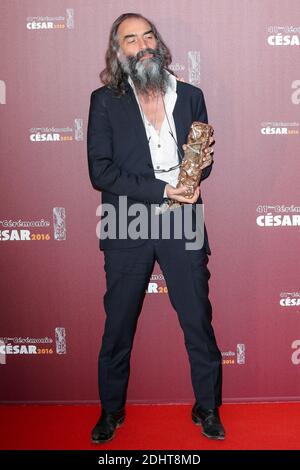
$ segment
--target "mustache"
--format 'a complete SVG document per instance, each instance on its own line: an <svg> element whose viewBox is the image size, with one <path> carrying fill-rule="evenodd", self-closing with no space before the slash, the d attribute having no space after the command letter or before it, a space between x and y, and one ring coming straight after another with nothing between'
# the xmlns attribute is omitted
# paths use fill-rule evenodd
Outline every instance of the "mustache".
<svg viewBox="0 0 300 470"><path fill-rule="evenodd" d="M148 54L152 54L153 55L152 59L155 58L161 58L161 54L158 51L158 50L150 48L147 48L140 51L136 54L135 59L138 61L143 57Z"/></svg>

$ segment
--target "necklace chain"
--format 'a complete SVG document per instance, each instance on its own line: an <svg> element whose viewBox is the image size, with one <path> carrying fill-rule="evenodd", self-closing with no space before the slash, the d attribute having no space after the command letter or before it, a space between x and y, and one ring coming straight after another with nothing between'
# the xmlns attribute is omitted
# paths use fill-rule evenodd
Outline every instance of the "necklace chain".
<svg viewBox="0 0 300 470"><path fill-rule="evenodd" d="M169 133L173 139L176 145L179 154L180 154L182 160L183 156L179 147L177 141L174 136L172 130L168 116L165 105L164 98L162 95L162 100L164 109L164 113L166 117L168 123L169 129ZM177 164L167 170L163 169L155 169L154 172L157 173L164 173L179 168L181 165L180 159ZM146 118L140 100L140 98L137 93L136 96L142 116L142 117L147 135L146 124ZM160 130L158 133L158 147L161 147L160 140ZM156 124L157 110L156 108L156 112L154 128L155 128ZM158 99L159 93L157 96L157 108L158 106ZM148 139L148 143L150 142L151 136Z"/></svg>
<svg viewBox="0 0 300 470"><path fill-rule="evenodd" d="M160 95L161 94L157 93L156 100L156 106L154 115L152 119L148 119L147 117L147 122L148 120L149 124L153 124L152 125L155 130L157 130L156 127L157 122L158 108L159 97ZM141 101L141 107L144 119L146 122L146 117Z"/></svg>
<svg viewBox="0 0 300 470"><path fill-rule="evenodd" d="M157 145L159 149L161 146L160 139L160 135L161 129L159 130L156 128L158 111L158 103L160 94L158 93L157 92L156 106L154 118L155 118L154 120L148 119L147 120L149 123L150 125L151 123L154 129L157 133L158 137L158 143ZM146 124L146 116L143 109L142 103L140 101L140 106L142 113L144 123ZM164 110L165 112L165 108L164 106ZM164 100L163 103L164 105Z"/></svg>

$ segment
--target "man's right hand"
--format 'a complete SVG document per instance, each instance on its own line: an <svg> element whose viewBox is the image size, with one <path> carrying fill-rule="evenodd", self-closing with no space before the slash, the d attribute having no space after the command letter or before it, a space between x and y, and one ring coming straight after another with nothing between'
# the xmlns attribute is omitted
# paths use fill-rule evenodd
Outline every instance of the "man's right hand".
<svg viewBox="0 0 300 470"><path fill-rule="evenodd" d="M166 193L168 198L177 202L193 204L193 203L197 202L198 199L200 195L200 186L197 187L192 198L186 198L184 195L186 194L187 188L184 186L177 188L174 187L167 183L166 188Z"/></svg>

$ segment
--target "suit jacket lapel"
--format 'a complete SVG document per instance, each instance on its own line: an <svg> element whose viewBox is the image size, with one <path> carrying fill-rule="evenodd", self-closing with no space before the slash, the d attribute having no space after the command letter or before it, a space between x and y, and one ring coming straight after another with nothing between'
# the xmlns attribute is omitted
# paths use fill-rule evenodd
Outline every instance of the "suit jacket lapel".
<svg viewBox="0 0 300 470"><path fill-rule="evenodd" d="M141 155L145 156L146 161L146 165L154 170L152 162L150 150L146 132L145 127L143 122L138 104L131 86L128 83L126 86L126 92L124 96L122 96L122 104L124 108L126 115L128 119L133 127L136 135L137 140L141 146Z"/></svg>
<svg viewBox="0 0 300 470"><path fill-rule="evenodd" d="M182 145L186 143L185 140L185 131L184 126L182 120L183 115L182 114L182 110L184 109L183 102L183 97L180 91L180 83L181 82L177 81L177 99L174 107L173 114L176 131L177 136L178 154L179 160L182 161L182 158L184 154L184 152L182 148ZM180 154L179 152L180 149Z"/></svg>

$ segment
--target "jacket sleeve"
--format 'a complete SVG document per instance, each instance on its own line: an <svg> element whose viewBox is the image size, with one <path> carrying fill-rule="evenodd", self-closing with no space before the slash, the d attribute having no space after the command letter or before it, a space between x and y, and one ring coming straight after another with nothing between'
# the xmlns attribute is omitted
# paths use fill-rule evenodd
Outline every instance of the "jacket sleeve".
<svg viewBox="0 0 300 470"><path fill-rule="evenodd" d="M208 119L206 106L204 97L203 92L199 89L200 94L199 95L197 106L196 117L196 121L205 122L203 123L208 123ZM213 163L211 165L205 168L202 172L201 177L201 181L207 178L210 174L212 169Z"/></svg>
<svg viewBox="0 0 300 470"><path fill-rule="evenodd" d="M106 107L105 95L94 92L91 95L88 125L87 140L88 162L90 179L94 188L98 190L105 191L118 195L124 195L139 202L150 203L161 203L163 200L163 195L166 184L164 181L157 179L154 175L147 177L129 173L123 170L116 165L113 160L113 140L112 131Z"/></svg>

